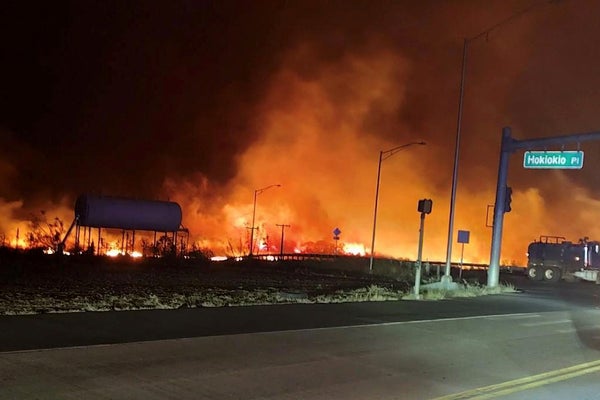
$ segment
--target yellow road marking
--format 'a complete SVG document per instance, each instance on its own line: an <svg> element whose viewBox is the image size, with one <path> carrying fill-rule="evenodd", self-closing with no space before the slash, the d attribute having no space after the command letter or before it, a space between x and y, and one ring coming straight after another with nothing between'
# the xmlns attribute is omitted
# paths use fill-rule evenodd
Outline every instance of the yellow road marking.
<svg viewBox="0 0 600 400"><path fill-rule="evenodd" d="M505 395L561 381L598 371L600 371L600 360L581 364L540 374L501 383L473 389L454 394L439 397L431 400L482 400Z"/></svg>

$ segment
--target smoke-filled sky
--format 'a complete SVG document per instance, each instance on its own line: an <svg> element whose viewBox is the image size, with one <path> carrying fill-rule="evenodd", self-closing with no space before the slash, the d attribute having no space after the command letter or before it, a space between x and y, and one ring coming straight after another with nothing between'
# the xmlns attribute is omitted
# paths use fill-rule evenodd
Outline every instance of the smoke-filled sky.
<svg viewBox="0 0 600 400"><path fill-rule="evenodd" d="M311 249L317 242L333 244L332 229L341 228L340 244L370 246L379 151L422 140L427 146L410 146L382 163L376 243L377 254L416 258L420 214L416 210L418 199L433 198L433 212L426 217L424 259L445 260L463 43L523 10L529 10L469 42L454 229L470 230L472 239L463 252L467 261L489 261L491 229L486 226L486 207L494 202L502 126L510 126L516 139L545 137L600 130L600 2L589 0L537 1L533 0L261 1L6 1L2 2L1 33L2 52L0 126L0 232L12 239L32 214L44 210L71 223L75 198L82 193L177 201L183 207L183 223L191 232L192 240L219 253L245 247L251 222L255 190L280 183L257 195L256 222L259 239L278 252L282 224L291 225L285 231L286 251ZM585 167L579 171L523 170L521 151L512 156L508 180L513 189L512 211L505 216L501 261L524 261L527 244L542 235L600 239L599 212L598 143L586 142L579 147L585 152ZM454 245L453 259L460 257L460 246Z"/></svg>

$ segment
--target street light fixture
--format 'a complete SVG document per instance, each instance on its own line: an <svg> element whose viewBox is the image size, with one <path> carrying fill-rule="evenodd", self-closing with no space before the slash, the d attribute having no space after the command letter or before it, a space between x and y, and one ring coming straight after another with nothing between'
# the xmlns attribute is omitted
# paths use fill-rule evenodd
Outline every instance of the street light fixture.
<svg viewBox="0 0 600 400"><path fill-rule="evenodd" d="M369 267L369 271L372 272L373 267L375 242L376 224L377 218L378 200L380 181L381 167L382 161L390 157L396 153L410 146L415 145L425 145L425 142L421 141L422 142L413 142L409 143L384 151L380 151L378 167L374 210L373 226L371 246L371 250Z"/></svg>
<svg viewBox="0 0 600 400"><path fill-rule="evenodd" d="M253 254L254 240L254 230L258 228L255 227L255 218L256 210L257 196L270 188L275 187L281 187L281 185L279 184L274 184L258 189L254 190L254 199L253 208L252 223L251 230L250 247L249 254L250 258Z"/></svg>
<svg viewBox="0 0 600 400"><path fill-rule="evenodd" d="M535 3L524 9L511 15L474 36L464 39L463 44L461 75L459 98L459 105L458 109L454 159L452 181L450 205L446 260L445 273L442 279L442 283L448 284L453 281L450 274L451 270L451 261L454 223L455 204L457 185L459 156L464 95L468 47L471 42L482 37L488 37L489 33L503 25L539 6L555 2L557 0L549 0L544 3Z"/></svg>

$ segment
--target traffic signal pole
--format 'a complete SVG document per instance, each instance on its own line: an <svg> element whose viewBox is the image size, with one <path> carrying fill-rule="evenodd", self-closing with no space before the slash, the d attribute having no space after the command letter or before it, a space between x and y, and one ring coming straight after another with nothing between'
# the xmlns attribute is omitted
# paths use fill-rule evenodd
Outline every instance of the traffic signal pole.
<svg viewBox="0 0 600 400"><path fill-rule="evenodd" d="M420 220L418 252L416 265L415 278L415 282L414 289L415 299L420 299L420 289L421 273L422 255L424 232L425 215L431 213L433 201L430 199L423 199L419 200L417 210L421 213Z"/></svg>
<svg viewBox="0 0 600 400"><path fill-rule="evenodd" d="M502 234L504 212L508 170L510 153L513 151L510 146L511 138L511 127L504 127L502 133L502 137L499 166L494 209L494 215L492 227L492 241L490 263L488 270L488 287L494 287L498 286L499 280L499 264Z"/></svg>
<svg viewBox="0 0 600 400"><path fill-rule="evenodd" d="M502 131L498 176L494 209L493 228L491 248L490 262L488 270L488 287L496 287L499 283L499 265L502 236L503 220L505 211L505 206L509 161L510 154L518 150L533 150L537 147L539 149L544 150L550 145L562 145L594 140L600 140L600 132L594 132L553 137L523 140L512 139L510 127L505 127Z"/></svg>

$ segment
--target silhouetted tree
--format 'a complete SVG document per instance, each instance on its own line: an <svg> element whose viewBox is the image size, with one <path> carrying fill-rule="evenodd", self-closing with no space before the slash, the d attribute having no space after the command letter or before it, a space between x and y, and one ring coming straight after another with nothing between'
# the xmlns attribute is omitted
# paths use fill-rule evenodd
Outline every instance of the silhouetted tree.
<svg viewBox="0 0 600 400"><path fill-rule="evenodd" d="M141 239L142 255L145 257L152 256L153 254L153 246L146 237Z"/></svg>
<svg viewBox="0 0 600 400"><path fill-rule="evenodd" d="M174 256L176 253L176 247L174 243L172 238L166 235L162 235L156 242L156 247L157 255L164 257L169 256Z"/></svg>
<svg viewBox="0 0 600 400"><path fill-rule="evenodd" d="M65 232L64 222L57 217L55 217L51 222L47 221L46 213L42 210L39 215L32 215L28 225L30 230L27 234L27 241L30 248L38 248L51 249L54 251L58 251L60 245Z"/></svg>
<svg viewBox="0 0 600 400"><path fill-rule="evenodd" d="M190 258L203 259L207 259L207 260L213 257L214 253L211 249L207 248L202 248L198 245L196 243L192 244L191 250L187 253Z"/></svg>

